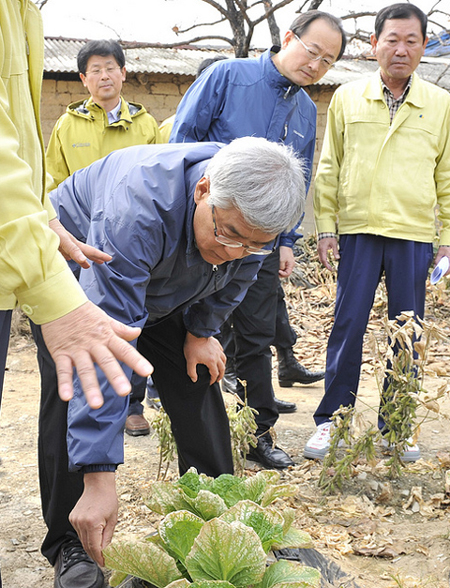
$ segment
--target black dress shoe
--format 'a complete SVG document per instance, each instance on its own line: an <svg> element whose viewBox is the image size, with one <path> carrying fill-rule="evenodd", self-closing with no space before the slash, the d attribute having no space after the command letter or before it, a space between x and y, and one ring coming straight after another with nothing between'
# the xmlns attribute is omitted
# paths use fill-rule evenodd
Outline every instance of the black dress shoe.
<svg viewBox="0 0 450 588"><path fill-rule="evenodd" d="M104 577L99 565L89 557L83 548L80 541L76 538L73 538L64 543L60 550L54 567L55 571L54 588L103 588L104 584Z"/></svg>
<svg viewBox="0 0 450 588"><path fill-rule="evenodd" d="M325 378L325 371L313 372L307 369L296 360L292 348L288 348L286 349L277 349L278 361L279 361L278 372L278 379L280 387L290 387L294 385L294 383L307 384L312 384Z"/></svg>
<svg viewBox="0 0 450 588"><path fill-rule="evenodd" d="M295 403L282 400L275 397L275 404L279 413L292 413L296 411L297 410L297 406Z"/></svg>
<svg viewBox="0 0 450 588"><path fill-rule="evenodd" d="M248 459L258 462L267 469L284 469L295 464L286 452L277 447L273 448L273 443L271 437L267 434L258 439L258 443L256 448L251 447L248 455Z"/></svg>

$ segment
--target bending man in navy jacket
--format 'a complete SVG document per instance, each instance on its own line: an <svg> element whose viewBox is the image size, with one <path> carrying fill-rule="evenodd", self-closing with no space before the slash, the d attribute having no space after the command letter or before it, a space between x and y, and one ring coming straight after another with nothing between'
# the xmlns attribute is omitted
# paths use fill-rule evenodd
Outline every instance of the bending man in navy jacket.
<svg viewBox="0 0 450 588"><path fill-rule="evenodd" d="M154 379L171 422L178 449L180 474L192 466L211 476L233 471L228 421L217 381L223 376L226 358L215 336L227 315L239 304L256 275L264 256L276 247L278 234L298 222L304 206L305 188L301 162L289 148L260 138L242 138L225 146L215 143L134 147L118 151L74 174L52 193L52 200L61 222L77 237L112 255L112 262L81 270L80 282L88 297L113 317L143 328L138 348L154 365ZM84 473L84 491L70 518L86 550L98 563L103 564L101 551L110 541L117 518L117 502L114 471L123 460L123 429L127 413L127 399L117 396L98 374L105 402L99 410L91 410L84 400L77 377L74 382L75 394L68 411L68 445L70 468Z"/></svg>

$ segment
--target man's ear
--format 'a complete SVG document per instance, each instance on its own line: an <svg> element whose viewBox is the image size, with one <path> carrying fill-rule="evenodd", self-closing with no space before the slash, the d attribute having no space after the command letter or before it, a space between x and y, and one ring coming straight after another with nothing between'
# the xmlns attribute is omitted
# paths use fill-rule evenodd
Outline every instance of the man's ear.
<svg viewBox="0 0 450 588"><path fill-rule="evenodd" d="M377 42L378 42L376 37L374 33L372 33L370 37L371 47L371 51L372 55L376 55L376 50Z"/></svg>
<svg viewBox="0 0 450 588"><path fill-rule="evenodd" d="M294 39L295 37L294 33L290 30L286 31L284 38L283 37L281 48L284 49L286 48L290 41Z"/></svg>
<svg viewBox="0 0 450 588"><path fill-rule="evenodd" d="M86 80L86 76L82 73L80 71L79 76L82 82L84 87L87 87Z"/></svg>
<svg viewBox="0 0 450 588"><path fill-rule="evenodd" d="M209 178L203 176L198 182L195 189L194 194L194 200L196 204L199 204L201 201L209 196L210 182Z"/></svg>

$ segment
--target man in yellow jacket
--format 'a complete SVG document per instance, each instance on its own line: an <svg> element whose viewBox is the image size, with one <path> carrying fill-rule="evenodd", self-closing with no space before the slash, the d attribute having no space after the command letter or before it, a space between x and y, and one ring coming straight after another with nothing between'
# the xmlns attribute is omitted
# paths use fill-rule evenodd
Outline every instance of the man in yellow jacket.
<svg viewBox="0 0 450 588"><path fill-rule="evenodd" d="M439 206L440 246L434 260L435 265L445 256L450 258L450 95L446 91L420 79L415 72L428 40L426 35L427 17L420 9L410 3L398 3L382 9L375 19L375 33L371 36L372 50L381 68L371 77L344 85L336 91L329 108L326 135L316 178L314 204L318 238L319 257L324 266L331 270L328 254L339 260L335 321L328 345L324 396L314 415L317 430L304 449L304 457L323 459L330 445L331 415L341 406L354 405L359 381L363 339L377 286L384 272L388 294L388 314L391 321L403 311L413 311L416 317L423 317L427 274L433 259L433 242L436 235L435 210ZM412 439L407 439L402 457L403 461L416 461L421 455ZM383 434L387 432L381 413L378 425Z"/></svg>
<svg viewBox="0 0 450 588"><path fill-rule="evenodd" d="M89 302L74 278L58 248L84 266L88 265L87 257L100 261L110 258L77 242L58 224L54 210L45 194L44 152L39 117L43 62L43 29L39 12L34 3L28 0L3 0L0 4L0 138L2 158L0 180L0 397L3 381L12 309L18 304L35 323L43 325L43 334L57 367L60 397L67 401L72 395L73 365L83 377L83 388L91 407L100 407L102 400L95 372L94 361L104 370L117 392L123 395L129 393L130 385L114 357L118 358L143 375L150 373L151 365L118 336L135 339L139 331L112 321L99 309Z"/></svg>
<svg viewBox="0 0 450 588"><path fill-rule="evenodd" d="M46 153L47 169L54 181L49 190L56 187L75 171L85 167L115 150L130 146L147 144L162 143L156 120L146 110L142 104L127 102L121 94L123 82L126 78L125 55L118 42L110 40L93 40L86 43L78 53L77 60L80 79L91 95L88 99L72 103L67 108L66 113L58 119L52 132Z"/></svg>

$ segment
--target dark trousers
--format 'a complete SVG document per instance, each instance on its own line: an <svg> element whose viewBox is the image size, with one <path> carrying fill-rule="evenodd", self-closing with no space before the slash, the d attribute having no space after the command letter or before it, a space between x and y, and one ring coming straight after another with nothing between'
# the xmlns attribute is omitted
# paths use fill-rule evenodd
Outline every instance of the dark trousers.
<svg viewBox="0 0 450 588"><path fill-rule="evenodd" d="M41 396L39 416L38 452L39 477L42 512L48 530L41 548L42 554L54 565L62 543L69 537L77 537L76 532L68 520L69 514L81 496L84 489L83 476L80 472L69 472L66 437L67 431L67 411L68 403L59 399L55 364L43 340L41 328L30 322L33 335L38 349L37 356L41 379Z"/></svg>
<svg viewBox="0 0 450 588"><path fill-rule="evenodd" d="M146 392L147 379L146 377L142 377L137 374L133 372L130 380L132 387L129 397L129 402L128 415L142 415L144 410L142 402L144 401Z"/></svg>
<svg viewBox="0 0 450 588"><path fill-rule="evenodd" d="M153 381L159 393L162 405L171 419L172 430L177 443L180 475L184 474L190 467L194 467L200 472L215 477L223 473L233 473L233 468L229 424L219 385L215 384L210 387L210 372L204 365L197 365L198 380L195 384L188 376L183 349L186 333L181 313L169 318L156 325L144 328L138 340L138 349L154 366Z"/></svg>
<svg viewBox="0 0 450 588"><path fill-rule="evenodd" d="M11 324L12 310L0 310L0 410L1 408L1 403L5 369L6 369L6 363L9 341Z"/></svg>
<svg viewBox="0 0 450 588"><path fill-rule="evenodd" d="M276 318L278 299L278 288L280 284L278 275L279 263L279 249L265 258L256 280L249 289L245 297L239 306L233 312L232 319L236 349L235 360L237 377L247 382L246 388L248 405L259 411L255 418L258 427L257 434L263 433L276 424L278 417L278 412L275 404L272 383L272 355L271 346L274 341L276 326ZM238 382L238 394L244 399L244 387Z"/></svg>
<svg viewBox="0 0 450 588"><path fill-rule="evenodd" d="M288 312L286 307L285 296L280 280L278 280L277 291L276 325L274 340L272 344L278 349L287 349L291 348L296 344L297 336L290 324Z"/></svg>
<svg viewBox="0 0 450 588"><path fill-rule="evenodd" d="M162 403L171 420L173 432L178 446L180 475L193 466L200 472L212 476L233 472L233 468L228 419L218 385L209 386L210 373L204 365L197 366L198 381L194 384L187 375L183 347L186 334L181 313L154 326L144 328L139 339L139 350L155 367L153 378L159 390ZM38 348L38 358L41 375L41 403L39 419L39 471L43 514L48 530L42 546L42 553L53 565L62 544L68 536L73 536L75 532L68 519L70 513L83 492L83 475L79 473L69 473L66 441L67 425L67 404L59 400L54 363L46 347L39 327L33 326L33 332Z"/></svg>
<svg viewBox="0 0 450 588"><path fill-rule="evenodd" d="M362 355L363 340L374 298L376 289L384 271L388 298L388 316L391 321L403 311L413 311L415 315L422 318L424 314L425 298L425 286L428 272L433 256L432 244L416 242L370 235L359 234L340 236L340 257L338 275L334 325L328 341L325 386L325 394L313 417L317 425L329 420L334 411L341 406L354 406L358 388Z"/></svg>
<svg viewBox="0 0 450 588"><path fill-rule="evenodd" d="M12 310L0 310L0 408L1 410L2 390L3 390L4 376L5 371L10 332ZM2 588L1 571L1 563L0 566L0 588Z"/></svg>

